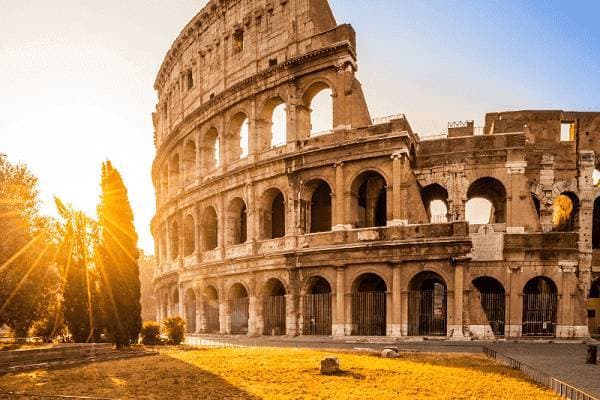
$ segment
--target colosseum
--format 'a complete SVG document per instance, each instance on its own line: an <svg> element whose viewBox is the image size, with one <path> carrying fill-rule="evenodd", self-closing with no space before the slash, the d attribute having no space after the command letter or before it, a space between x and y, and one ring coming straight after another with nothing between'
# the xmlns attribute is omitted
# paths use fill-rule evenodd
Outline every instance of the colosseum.
<svg viewBox="0 0 600 400"><path fill-rule="evenodd" d="M357 74L356 34L349 24L338 25L326 0L211 0L185 27L168 52L154 82L159 98L153 118L157 153L152 169L157 209L152 225L158 262L153 284L159 301L157 319L178 315L186 319L189 334L373 336L440 336L455 339L495 337L586 337L600 331L600 156L600 112L518 111L487 113L482 128L469 121L449 123L447 134L438 136L417 135L403 114L372 120Z"/></svg>

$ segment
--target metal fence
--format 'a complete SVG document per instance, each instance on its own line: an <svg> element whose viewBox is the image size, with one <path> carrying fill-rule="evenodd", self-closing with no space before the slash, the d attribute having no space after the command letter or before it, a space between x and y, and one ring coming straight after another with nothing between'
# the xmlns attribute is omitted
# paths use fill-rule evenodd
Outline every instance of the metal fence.
<svg viewBox="0 0 600 400"><path fill-rule="evenodd" d="M445 290L417 290L409 292L409 336L445 336L447 333L447 294Z"/></svg>
<svg viewBox="0 0 600 400"><path fill-rule="evenodd" d="M557 295L554 293L544 293L540 294L523 294L523 321L522 334L525 336L555 336L557 316Z"/></svg>
<svg viewBox="0 0 600 400"><path fill-rule="evenodd" d="M243 298L239 298L231 299L229 303L230 315L230 332L233 334L244 334L248 333L249 305L249 298L245 297Z"/></svg>
<svg viewBox="0 0 600 400"><path fill-rule="evenodd" d="M263 307L264 324L263 335L286 335L286 307L285 296L267 296L264 298Z"/></svg>
<svg viewBox="0 0 600 400"><path fill-rule="evenodd" d="M332 300L331 293L327 293L323 294L315 294L305 295L303 298L303 335L331 335L332 331L332 309L331 302Z"/></svg>
<svg viewBox="0 0 600 400"><path fill-rule="evenodd" d="M483 347L483 353L494 359L498 362L511 368L519 370L535 382L551 389L562 397L571 400L600 400L600 399L589 394L530 366L512 358L499 353L487 347Z"/></svg>
<svg viewBox="0 0 600 400"><path fill-rule="evenodd" d="M504 293L480 293L480 300L488 321L493 331L494 335L499 336L503 336L505 333L505 303L506 297Z"/></svg>
<svg viewBox="0 0 600 400"><path fill-rule="evenodd" d="M352 295L352 308L353 324L355 327L353 334L359 336L386 336L386 292L359 292Z"/></svg>
<svg viewBox="0 0 600 400"><path fill-rule="evenodd" d="M204 305L204 313L205 325L202 333L218 333L220 330L219 309L217 304L211 304L207 301Z"/></svg>

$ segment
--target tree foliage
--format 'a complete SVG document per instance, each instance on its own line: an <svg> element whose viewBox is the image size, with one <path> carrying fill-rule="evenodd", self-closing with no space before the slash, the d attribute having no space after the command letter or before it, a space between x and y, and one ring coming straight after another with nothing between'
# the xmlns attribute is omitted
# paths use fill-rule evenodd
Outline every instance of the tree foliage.
<svg viewBox="0 0 600 400"><path fill-rule="evenodd" d="M98 219L100 230L100 238L97 250L97 264L100 275L101 293L101 301L104 318L104 323L108 336L118 347L125 346L137 342L142 325L141 316L140 291L140 285L138 264L139 252L137 246L138 237L133 224L133 213L130 205L126 188L119 172L107 161L102 165L101 184L101 197L98 209Z"/></svg>
<svg viewBox="0 0 600 400"><path fill-rule="evenodd" d="M59 280L53 257L55 252L48 220L39 214L39 198L36 177L32 175L25 165L10 163L5 155L0 155L0 326L5 324L11 328L17 336L25 336L35 321L44 317L48 305L56 299Z"/></svg>

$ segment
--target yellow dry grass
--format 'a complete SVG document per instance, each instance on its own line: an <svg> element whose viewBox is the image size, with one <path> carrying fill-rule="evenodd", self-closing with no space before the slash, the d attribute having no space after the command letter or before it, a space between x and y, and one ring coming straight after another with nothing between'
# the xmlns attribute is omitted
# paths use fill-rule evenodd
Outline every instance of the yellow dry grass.
<svg viewBox="0 0 600 400"><path fill-rule="evenodd" d="M113 361L57 370L12 374L0 377L0 393L10 391L35 394L93 396L129 399L359 399L537 399L558 399L552 393L527 381L516 371L497 365L483 356L459 354L408 354L399 359L383 359L372 356L348 353L302 350L253 348L249 349L203 349L195 350L170 348L161 351L160 355L135 359ZM328 354L339 357L344 373L337 376L321 376L318 370L319 361Z"/></svg>

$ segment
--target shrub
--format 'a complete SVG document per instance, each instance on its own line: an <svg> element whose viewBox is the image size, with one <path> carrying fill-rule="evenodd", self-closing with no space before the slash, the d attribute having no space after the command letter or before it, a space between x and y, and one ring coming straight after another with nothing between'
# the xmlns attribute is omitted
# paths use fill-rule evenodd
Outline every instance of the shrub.
<svg viewBox="0 0 600 400"><path fill-rule="evenodd" d="M142 343L146 345L159 345L163 343L160 337L160 324L156 322L152 321L145 321L140 332L142 340Z"/></svg>
<svg viewBox="0 0 600 400"><path fill-rule="evenodd" d="M166 319L162 322L163 328L163 332L167 337L170 344L180 345L183 340L186 327L185 321L179 317L171 317Z"/></svg>
<svg viewBox="0 0 600 400"><path fill-rule="evenodd" d="M50 342L54 339L65 334L65 327L62 318L55 319L52 315L41 320L35 322L32 327L32 335L36 337L41 337L44 343Z"/></svg>

